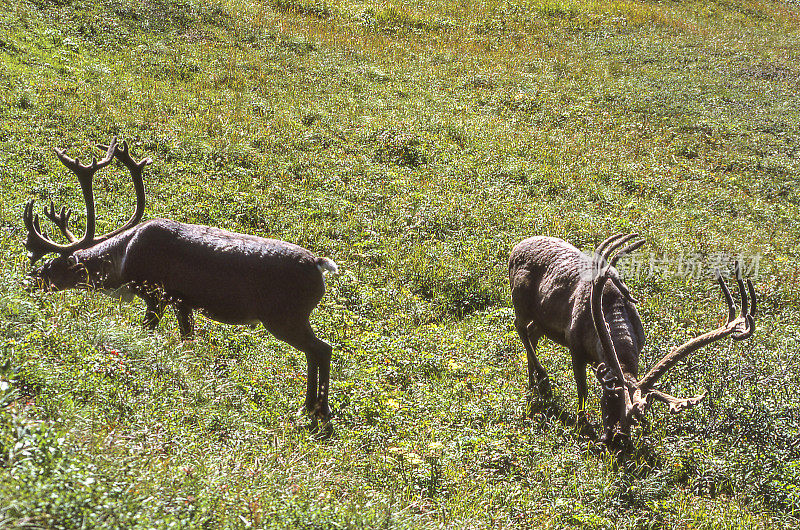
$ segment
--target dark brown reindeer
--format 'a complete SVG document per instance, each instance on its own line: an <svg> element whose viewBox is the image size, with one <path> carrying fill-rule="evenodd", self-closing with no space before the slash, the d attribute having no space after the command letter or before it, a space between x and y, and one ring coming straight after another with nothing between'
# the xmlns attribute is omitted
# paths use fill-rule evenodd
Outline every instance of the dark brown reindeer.
<svg viewBox="0 0 800 530"><path fill-rule="evenodd" d="M23 216L28 235L25 243L32 265L48 253L60 254L29 274L36 287L52 291L75 288L97 289L121 297L140 296L147 305L143 324L152 329L157 326L167 305L174 305L182 338L193 333L193 310L198 309L215 321L232 324L262 323L274 336L305 353L308 367L307 388L304 407L315 419L328 420L331 414L328 401L331 346L316 337L309 322L309 316L324 295L323 271L337 272L337 266L332 260L314 255L308 250L290 243L164 219L156 219L139 224L144 211L145 196L142 174L145 166L152 162L149 158L137 162L131 157L126 141L120 147L114 139L109 146L99 145L106 153L102 160L85 165L56 149L57 158L78 177L86 206L86 231L79 241L68 229L70 210L56 212L53 203L43 214L56 225L67 240L67 244L56 243L41 229L38 216L33 213L33 199L27 203ZM96 171L110 164L115 157L131 172L136 195L135 212L124 226L95 238L95 209L92 180Z"/></svg>
<svg viewBox="0 0 800 530"><path fill-rule="evenodd" d="M593 256L586 255L564 240L542 236L529 238L517 244L510 253L509 270L516 329L527 352L529 390L549 398L551 390L547 372L536 357L536 346L542 335L570 349L577 390L579 418L585 422L584 414L588 393L586 378L586 365L592 365L603 388L601 402L604 431L601 439L608 443L625 440L633 421L640 419L653 399L667 403L672 413L678 413L700 402L706 394L680 399L660 391L656 385L658 379L681 360L702 347L729 336L734 340L745 340L753 334L756 300L752 283L747 279L747 290L737 266L736 274L742 307L740 316L736 317L736 307L730 292L718 273L718 281L729 309L728 321L721 327L703 334L675 348L654 365L643 378L638 379L639 357L645 342L644 329L633 298L614 267L619 258L644 244L643 240L634 241L637 234L613 236L600 243Z"/></svg>

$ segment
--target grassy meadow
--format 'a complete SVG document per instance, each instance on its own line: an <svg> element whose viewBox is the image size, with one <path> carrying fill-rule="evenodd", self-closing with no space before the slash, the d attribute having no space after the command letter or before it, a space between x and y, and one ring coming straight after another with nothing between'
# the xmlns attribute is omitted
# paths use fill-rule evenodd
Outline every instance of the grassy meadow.
<svg viewBox="0 0 800 530"><path fill-rule="evenodd" d="M787 528L800 526L800 6L796 0L417 0L412 2L361 0L0 0L0 528ZM29 293L21 285L27 271L22 213L26 200L72 206L76 233L85 221L79 185L51 151L55 146L84 157L115 134L130 141L135 156L155 159L145 174L148 202L145 218L164 217L291 241L338 262L341 274L327 277L327 294L311 318L318 335L333 345L331 397L335 435L323 441L306 432L307 419L297 415L305 390L305 357L259 328L226 326L197 315L197 339L182 343L171 310L155 333L142 329L143 302L126 305L92 292ZM639 304L648 339L641 363L642 372L669 349L724 322L726 307L707 270L718 260L743 255L759 298L756 335L745 343L719 342L696 353L664 378L663 390L682 397L708 391L703 404L676 417L658 404L633 432L634 453L614 456L546 408L526 415L526 366L508 295L507 256L516 242L535 233L562 237L588 252L610 234L637 230L648 242L637 255L639 269L620 267ZM127 172L117 166L97 173L98 232L110 231L128 218L135 200ZM567 349L543 339L538 350L554 384L555 407L569 413L578 406ZM600 426L599 384L590 376L590 419ZM699 275L680 270L691 259L700 264Z"/></svg>

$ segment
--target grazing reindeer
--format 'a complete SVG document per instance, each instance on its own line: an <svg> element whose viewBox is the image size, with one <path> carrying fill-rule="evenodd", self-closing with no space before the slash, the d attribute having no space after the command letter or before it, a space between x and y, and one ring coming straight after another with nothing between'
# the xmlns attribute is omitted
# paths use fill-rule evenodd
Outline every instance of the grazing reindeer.
<svg viewBox="0 0 800 530"><path fill-rule="evenodd" d="M166 219L156 219L139 224L144 211L145 197L142 175L144 167L152 162L149 158L137 162L131 156L126 142L118 146L115 138L109 146L99 145L106 153L104 158L86 165L68 157L60 150L55 150L61 162L77 176L83 193L87 214L86 232L78 241L67 227L71 210L56 212L52 203L43 212L62 232L69 244L57 244L41 230L38 215L33 215L33 199L27 203L23 217L28 233L25 243L32 265L49 252L60 255L29 273L37 287L52 291L74 288L98 289L122 297L140 296L146 303L144 323L151 330L157 326L167 305L174 305L182 338L193 333L193 309L200 310L214 320L231 324L261 323L277 338L305 353L308 367L307 389L304 407L316 419L328 420L330 416L328 400L331 346L316 337L309 322L309 315L324 295L323 271L337 272L337 266L331 259L314 256L310 251L290 243L231 232L216 228L182 223ZM92 181L95 172L111 163L115 157L130 170L137 199L134 215L121 228L95 238L95 209Z"/></svg>
<svg viewBox="0 0 800 530"><path fill-rule="evenodd" d="M603 440L609 443L628 434L631 422L642 417L649 403L654 399L667 403L672 413L677 413L700 402L705 394L687 398L677 398L657 390L656 381L680 360L702 347L729 336L734 340L744 340L753 334L756 300L752 282L747 281L750 302L737 266L736 274L742 305L741 315L737 318L734 301L724 281L718 276L718 280L729 309L727 324L678 346L663 358L641 379L637 379L639 357L645 342L644 329L633 298L614 267L619 258L644 244L643 239L630 244L637 234L613 236L602 242L591 258L562 239L540 236L524 240L515 246L510 255L509 266L512 300L515 312L515 326L527 352L529 389L549 398L551 390L547 372L536 357L536 346L542 335L570 349L578 397L579 415L582 420L587 399L586 366L592 364L603 387L601 402L604 429Z"/></svg>

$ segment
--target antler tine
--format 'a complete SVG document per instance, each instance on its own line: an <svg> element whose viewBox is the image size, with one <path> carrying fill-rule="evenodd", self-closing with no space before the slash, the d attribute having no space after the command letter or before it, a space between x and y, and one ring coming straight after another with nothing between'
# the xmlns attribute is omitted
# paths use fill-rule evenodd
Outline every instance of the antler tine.
<svg viewBox="0 0 800 530"><path fill-rule="evenodd" d="M28 250L28 254L31 264L35 263L45 255L50 252L57 252L58 250L54 248L55 244L48 238L43 235L40 228L38 220L38 215L33 215L34 201L33 198L26 203L23 215L24 224L28 233L27 237L24 243L25 248Z"/></svg>
<svg viewBox="0 0 800 530"><path fill-rule="evenodd" d="M631 238L623 234L615 234L602 241L595 249L592 255L591 266L591 277L593 282L601 276L607 276L610 266L607 257L621 244ZM622 243L619 242L622 238Z"/></svg>
<svg viewBox="0 0 800 530"><path fill-rule="evenodd" d="M746 318L748 313L747 312L749 308L748 298L747 296L739 262L737 261L735 264L735 277L740 294L741 304L742 304L741 315L742 318Z"/></svg>
<svg viewBox="0 0 800 530"><path fill-rule="evenodd" d="M598 253L604 260L608 262L614 252L625 244L632 239L638 236L637 232L625 235L620 234L617 239L610 243L600 251Z"/></svg>
<svg viewBox="0 0 800 530"><path fill-rule="evenodd" d="M729 323L733 321L736 317L736 306L732 296L719 270L715 268L715 277L721 289L727 305L728 307L728 317L727 322Z"/></svg>
<svg viewBox="0 0 800 530"><path fill-rule="evenodd" d="M754 321L756 310L756 298L754 289L751 281L747 278L747 289L745 289L745 283L742 278L740 266L738 261L735 266L735 275L739 291L742 306L739 320L742 320L744 324L744 331L732 334L732 339L737 341L746 339L750 337L754 331L755 326ZM727 324L732 323L736 318L736 305L730 292L718 270L716 270L716 277L728 305L728 317Z"/></svg>
<svg viewBox="0 0 800 530"><path fill-rule="evenodd" d="M740 318L744 320L744 330L733 334L731 339L738 341L749 338L753 333L755 328L754 317L756 308L755 293L752 283L749 278L747 281L747 291L749 291L749 307L748 304L748 295L746 294L744 282L740 276L736 278L739 287L742 304L742 309Z"/></svg>
<svg viewBox="0 0 800 530"><path fill-rule="evenodd" d="M626 235L621 233L609 237L603 241L595 248L594 255L595 259L601 263L599 264L606 264L608 256L619 246L627 241L633 236L637 234L632 234Z"/></svg>
<svg viewBox="0 0 800 530"><path fill-rule="evenodd" d="M647 393L651 398L661 401L669 405L670 413L675 414L679 413L698 404L706 397L706 393L699 394L695 396L687 398L678 398L655 389L650 389Z"/></svg>
<svg viewBox="0 0 800 530"><path fill-rule="evenodd" d="M43 209L43 214L60 229L61 232L70 243L77 241L74 235L68 228L68 222L72 212L73 211L62 206L59 213L55 212L54 202L51 199L49 209L46 205Z"/></svg>
<svg viewBox="0 0 800 530"><path fill-rule="evenodd" d="M52 241L52 238L41 228L38 214L34 214L33 219L33 225L38 233L42 236L45 240Z"/></svg>
<svg viewBox="0 0 800 530"><path fill-rule="evenodd" d="M130 164L136 166L137 168L141 168L152 163L152 159L148 157L144 158L137 162L130 156L129 146L126 140L124 140L121 145L116 145L115 155L118 159L127 165ZM96 147L102 150L107 150L108 146L104 144L96 144Z"/></svg>
<svg viewBox="0 0 800 530"><path fill-rule="evenodd" d="M628 254L636 250L646 243L646 241L642 239L628 245L618 252L611 258L610 263L611 267L615 266L619 259ZM630 239L631 239L637 236L637 234L631 234ZM625 241L629 240L627 237Z"/></svg>
<svg viewBox="0 0 800 530"><path fill-rule="evenodd" d="M92 177L96 171L108 165L112 161L117 140L115 136L106 152L106 156L99 162L94 156L91 164L85 165L81 163L79 157L71 158L65 154L65 150L54 148L55 151L60 161L77 175L79 182L83 183L86 179L90 183Z"/></svg>
<svg viewBox="0 0 800 530"><path fill-rule="evenodd" d="M746 317L747 323L747 330L740 334L735 334L733 337L734 340L742 340L750 337L755 329L756 301L755 290L749 278L747 281L748 290L750 294L750 300L751 304L749 313Z"/></svg>
<svg viewBox="0 0 800 530"><path fill-rule="evenodd" d="M610 261L610 267L615 267L619 259L627 254L632 252L639 248L645 244L645 240L640 240L628 245L616 254ZM625 298L634 304L639 303L637 299L633 297L630 291L619 276L615 273L610 276L613 282L617 287Z"/></svg>
<svg viewBox="0 0 800 530"><path fill-rule="evenodd" d="M618 258L609 259L616 250L639 234L633 233L628 235L618 234L610 237L603 241L595 250L592 260L593 277L608 276L610 268L614 266ZM640 242L642 243L630 245L622 250L619 257L641 246L645 241ZM621 289L628 299L633 300L628 289L623 285ZM620 285L621 281L614 273L613 278L615 284Z"/></svg>
<svg viewBox="0 0 800 530"><path fill-rule="evenodd" d="M603 275L609 276L625 298L634 304L639 302L632 295L630 291L617 274L611 271L611 268L615 266L619 259L642 246L646 242L642 240L629 244L623 248L612 257L615 251L639 235L636 233L631 233L626 235L618 234L604 240L595 251L593 259L593 276L598 277Z"/></svg>

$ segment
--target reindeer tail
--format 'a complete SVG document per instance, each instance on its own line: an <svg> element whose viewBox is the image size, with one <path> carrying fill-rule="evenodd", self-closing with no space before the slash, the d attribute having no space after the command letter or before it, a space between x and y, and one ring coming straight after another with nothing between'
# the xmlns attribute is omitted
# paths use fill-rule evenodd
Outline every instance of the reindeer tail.
<svg viewBox="0 0 800 530"><path fill-rule="evenodd" d="M316 262L317 267L322 273L329 272L334 274L338 273L338 267L336 263L332 260L328 258L324 257L317 257Z"/></svg>

